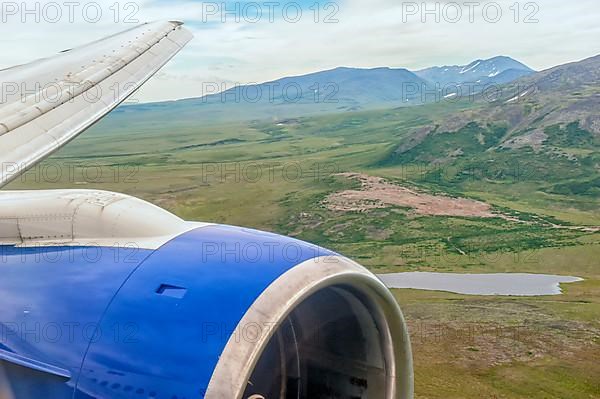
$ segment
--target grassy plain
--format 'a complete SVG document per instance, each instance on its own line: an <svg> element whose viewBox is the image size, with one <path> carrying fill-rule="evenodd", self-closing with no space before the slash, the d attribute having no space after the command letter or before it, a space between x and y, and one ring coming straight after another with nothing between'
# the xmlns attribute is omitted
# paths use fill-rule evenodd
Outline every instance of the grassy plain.
<svg viewBox="0 0 600 399"><path fill-rule="evenodd" d="M600 204L588 182L597 148L586 142L583 162L526 151L495 152L469 141L470 134L490 134L490 140L498 140L503 132L492 129L423 141L422 148L398 154L397 147L418 129L461 108L461 104L339 114L281 120L223 123L196 121L192 118L161 120L148 113L121 109L11 185L11 189L92 188L124 192L160 205L187 219L242 225L289 234L336 250L357 260L375 272L420 271L556 273L584 277L586 281L565 286L565 295L533 298L465 296L441 292L393 290L410 324L414 347L417 398L600 398L600 234L552 226L600 226ZM333 212L322 203L328 194L357 186L356 182L336 175L341 172L362 172L421 190L478 199L530 223L513 222L498 218L483 219L417 215L409 209L390 207L363 212ZM589 184L579 193L567 191L575 181ZM432 167L429 157L442 158L452 154L441 166Z"/></svg>

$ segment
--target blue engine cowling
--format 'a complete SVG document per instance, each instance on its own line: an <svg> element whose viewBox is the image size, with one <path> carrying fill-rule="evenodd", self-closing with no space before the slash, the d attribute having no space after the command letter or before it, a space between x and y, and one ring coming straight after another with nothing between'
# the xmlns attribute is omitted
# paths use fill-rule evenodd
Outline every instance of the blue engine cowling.
<svg viewBox="0 0 600 399"><path fill-rule="evenodd" d="M31 247L0 246L2 278L0 284L0 398L187 398L326 398L330 397L377 398L412 398L412 363L409 340L399 307L381 282L359 265L330 251L293 239L249 229L218 225L209 225L184 233L155 250L103 247Z"/></svg>

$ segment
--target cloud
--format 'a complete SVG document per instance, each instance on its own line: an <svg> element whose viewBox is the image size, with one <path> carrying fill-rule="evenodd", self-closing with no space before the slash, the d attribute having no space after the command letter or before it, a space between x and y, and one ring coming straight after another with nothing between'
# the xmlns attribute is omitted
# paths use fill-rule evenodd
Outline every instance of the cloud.
<svg viewBox="0 0 600 399"><path fill-rule="evenodd" d="M93 1L102 11L102 17L95 23L83 14L83 9L89 2L82 2L71 22L64 17L56 23L41 20L10 18L0 24L0 50L3 54L0 67L6 67L39 58L126 29L134 20L183 19L196 38L164 69L164 73L150 81L137 95L142 102L202 95L203 82L245 83L258 82L340 66L374 67L379 66L405 67L415 69L442 64L465 64L476 58L485 58L501 54L514 57L536 69L543 69L559 64L588 57L600 52L600 11L595 0L579 0L575 2L552 0L519 3L518 13L513 1L482 2L472 10L462 1L414 2L391 0L344 0L337 3L323 1L315 8L315 1L275 2L227 1L225 13L220 2L213 3L188 0L149 0L116 3L112 0ZM37 2L28 0L25 5L33 10Z"/></svg>

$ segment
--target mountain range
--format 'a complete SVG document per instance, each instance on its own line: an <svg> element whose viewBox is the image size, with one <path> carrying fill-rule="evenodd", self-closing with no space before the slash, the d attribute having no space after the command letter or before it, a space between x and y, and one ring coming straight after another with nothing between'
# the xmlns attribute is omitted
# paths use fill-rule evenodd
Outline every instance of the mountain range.
<svg viewBox="0 0 600 399"><path fill-rule="evenodd" d="M188 129L195 125L218 125L241 121L273 121L279 124L317 114L335 114L374 109L404 109L410 106L433 107L425 120L418 119L381 163L388 164L415 162L435 163L472 161L493 162L503 159L510 164L516 160L537 162L539 169L553 170L552 177L571 170L570 178L579 179L584 192L597 192L598 181L589 182L587 176L598 175L600 162L597 147L600 142L600 55L577 62L562 65L535 73L519 62L506 57L496 57L489 60L478 60L464 66L435 67L415 72L397 68L379 68L369 69L341 68L239 88L249 96L261 90L269 94L252 102L231 91L199 98L168 102L119 107L112 116L113 122L125 121L130 126L146 126L148 120L171 120L170 126ZM480 92L473 97L457 96L445 99L435 81L441 73L440 83L461 79L463 83L473 80L494 81L496 86L492 93ZM397 87L423 88L430 93L439 93L424 102L419 93L408 96ZM293 101L286 97L304 90L303 95ZM286 94L277 93L274 88L296 89ZM564 189L551 187L548 192ZM333 96L331 101L324 101L329 96ZM556 161L548 165L549 158Z"/></svg>
<svg viewBox="0 0 600 399"><path fill-rule="evenodd" d="M536 72L524 64L509 57L501 56L483 60L476 60L467 65L434 67L413 72L403 68L380 67L367 69L343 67L298 76L288 77L260 84L235 87L218 94L205 96L201 99L203 103L215 103L248 102L278 104L287 103L318 104L337 104L339 108L354 110L379 106L391 103L402 105L412 105L426 103L439 96L431 94L456 86L471 85L480 86L479 91L486 85L497 85L507 83Z"/></svg>
<svg viewBox="0 0 600 399"><path fill-rule="evenodd" d="M535 73L532 69L520 62L508 57L501 56L472 62L467 65L433 67L414 72L403 68L380 67L367 69L344 67L297 76L287 77L264 83L234 87L219 93L177 101L135 105L120 108L118 112L136 111L177 112L181 115L195 115L205 122L216 121L259 119L271 118L276 120L316 114L418 105L438 101L443 98L455 95L456 87L469 86L473 92L479 92L489 85L501 85Z"/></svg>

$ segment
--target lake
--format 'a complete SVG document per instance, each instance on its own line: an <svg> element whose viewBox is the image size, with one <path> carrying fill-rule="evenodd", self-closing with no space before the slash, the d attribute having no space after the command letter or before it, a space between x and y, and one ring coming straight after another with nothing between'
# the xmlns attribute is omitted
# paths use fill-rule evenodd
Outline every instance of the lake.
<svg viewBox="0 0 600 399"><path fill-rule="evenodd" d="M438 273L426 272L406 272L402 273L382 274L378 276L389 288L417 289L424 290L446 291L460 294L475 295L529 296L559 295L562 293L559 283L572 283L584 280L578 277L538 274L513 273L479 274Z"/></svg>

